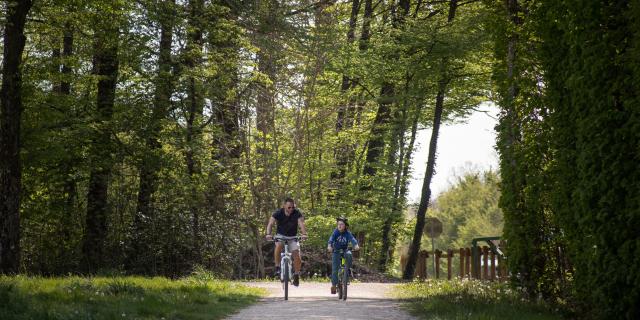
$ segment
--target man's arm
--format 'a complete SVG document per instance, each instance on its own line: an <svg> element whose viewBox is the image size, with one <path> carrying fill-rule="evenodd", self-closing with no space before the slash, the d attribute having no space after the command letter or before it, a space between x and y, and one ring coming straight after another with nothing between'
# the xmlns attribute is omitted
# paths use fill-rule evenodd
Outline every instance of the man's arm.
<svg viewBox="0 0 640 320"><path fill-rule="evenodd" d="M306 229L304 222L304 217L300 217L298 220L298 226L299 226L302 233L302 238L305 239L308 237Z"/></svg>
<svg viewBox="0 0 640 320"><path fill-rule="evenodd" d="M266 238L267 240L271 240L272 239L271 230L272 232L272 227L276 220L274 217L270 217L269 221L266 228Z"/></svg>

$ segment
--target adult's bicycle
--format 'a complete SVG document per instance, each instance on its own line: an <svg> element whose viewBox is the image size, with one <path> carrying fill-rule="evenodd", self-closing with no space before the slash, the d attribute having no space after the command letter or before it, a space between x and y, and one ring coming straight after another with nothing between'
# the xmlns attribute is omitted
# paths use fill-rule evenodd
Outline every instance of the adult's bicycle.
<svg viewBox="0 0 640 320"><path fill-rule="evenodd" d="M303 238L300 236L287 236L277 235L272 238L274 242L284 242L284 252L281 253L280 274L280 279L283 285L284 295L284 299L288 301L288 294L289 284L292 280L293 276L292 263L292 254L289 250L289 241L299 241Z"/></svg>

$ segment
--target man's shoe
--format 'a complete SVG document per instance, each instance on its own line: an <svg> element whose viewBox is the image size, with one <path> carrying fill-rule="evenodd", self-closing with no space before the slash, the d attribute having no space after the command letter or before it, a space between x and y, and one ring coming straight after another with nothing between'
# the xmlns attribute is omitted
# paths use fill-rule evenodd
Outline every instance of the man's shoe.
<svg viewBox="0 0 640 320"><path fill-rule="evenodd" d="M299 274L294 274L293 277L293 285L297 287L298 285L299 287Z"/></svg>
<svg viewBox="0 0 640 320"><path fill-rule="evenodd" d="M278 266L276 266L274 272L274 277L276 278L280 278L280 267Z"/></svg>
<svg viewBox="0 0 640 320"><path fill-rule="evenodd" d="M336 294L336 287L335 286L331 286L331 294Z"/></svg>

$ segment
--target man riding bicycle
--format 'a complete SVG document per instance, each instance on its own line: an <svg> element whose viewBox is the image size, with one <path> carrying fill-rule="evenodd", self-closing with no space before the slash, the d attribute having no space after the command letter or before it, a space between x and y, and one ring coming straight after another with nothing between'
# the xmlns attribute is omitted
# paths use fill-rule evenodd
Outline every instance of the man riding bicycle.
<svg viewBox="0 0 640 320"><path fill-rule="evenodd" d="M327 250L331 253L333 251L332 258L331 294L336 294L336 286L338 283L338 270L340 269L342 257L343 253L346 261L346 270L350 270L352 263L352 253L348 249L349 242L352 242L353 250L355 251L359 250L358 242L348 229L349 225L347 219L343 217L336 218L337 226L329 238Z"/></svg>
<svg viewBox="0 0 640 320"><path fill-rule="evenodd" d="M293 237L297 235L298 226L302 232L301 239L307 239L307 233L302 212L296 208L294 199L288 198L283 202L283 207L275 211L270 218L266 230L266 240L273 240L271 232L273 224L277 222L277 235ZM288 244L292 252L294 263L293 285L298 287L302 261L301 263L300 247L298 241L292 241ZM275 276L279 278L280 270L280 256L284 246L282 242L276 242L274 252Z"/></svg>

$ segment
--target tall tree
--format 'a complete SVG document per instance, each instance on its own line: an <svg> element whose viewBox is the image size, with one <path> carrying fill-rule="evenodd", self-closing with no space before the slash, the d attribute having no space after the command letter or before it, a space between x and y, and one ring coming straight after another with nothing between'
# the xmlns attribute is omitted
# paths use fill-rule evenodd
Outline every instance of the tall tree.
<svg viewBox="0 0 640 320"><path fill-rule="evenodd" d="M130 268L135 268L145 273L149 273L152 266L149 259L142 259L150 255L150 239L144 237L152 234L151 225L155 223L156 216L152 201L158 185L158 174L162 163L160 135L162 128L162 123L165 118L170 107L170 99L173 91L172 58L172 52L173 30L175 22L175 0L167 0L162 2L158 8L158 13L160 28L160 37L158 57L158 69L155 84L155 92L151 114L144 132L145 138L145 150L139 170L139 186L136 209L133 222L132 249L128 256Z"/></svg>
<svg viewBox="0 0 640 320"><path fill-rule="evenodd" d="M404 104L396 107L395 111L391 115L391 104L397 100L395 96L395 84L389 80L385 80L382 84L379 105L374 122L371 135L368 142L368 147L365 165L363 171L364 175L376 175L376 164L379 160L384 149L385 134L382 132L390 133L388 135L390 139L387 163L387 168L393 168L396 164L397 156L400 149L403 148L402 142L405 130L405 121L402 120L403 114L401 108L406 107ZM397 203L392 203L391 209L384 219L382 231L382 247L378 262L378 268L381 272L386 270L387 263L392 240L391 233L391 229L393 222L398 218L395 216ZM394 13L392 25L394 29L402 29L406 19L410 12L411 0L400 0L398 4L399 10L394 6ZM396 176L394 187L394 192L393 199L396 199L399 191L399 185L400 179ZM390 59L392 61L397 60L397 54L393 54ZM387 124L391 124L391 129L390 131Z"/></svg>
<svg viewBox="0 0 640 320"><path fill-rule="evenodd" d="M421 199L417 213L416 222L411 244L409 250L409 256L403 274L403 278L408 280L413 279L418 255L420 248L426 216L426 212L430 202L431 192L430 186L435 170L436 155L440 124L441 124L444 105L444 99L450 79L449 73L449 58L445 56L442 59L440 66L440 71L437 90L432 130L429 147L427 165L421 193ZM449 12L447 20L447 24L451 24L455 16L458 5L457 0L449 0Z"/></svg>
<svg viewBox="0 0 640 320"><path fill-rule="evenodd" d="M119 28L119 9L116 5L111 8L98 7L97 14L94 19L95 29L93 64L93 72L98 80L97 89L95 120L96 126L90 150L92 168L90 174L87 198L86 227L83 246L85 272L94 272L105 266L105 242L107 235L107 222L109 211L108 194L109 182L112 171L113 162L114 144L112 140L111 121L113 116L119 64L118 56Z"/></svg>
<svg viewBox="0 0 640 320"><path fill-rule="evenodd" d="M20 127L22 108L22 55L26 40L24 32L26 18L32 6L32 1L28 0L20 1L7 1L7 13L5 17L2 80L0 95L0 273L17 273L20 263L20 196L21 192Z"/></svg>
<svg viewBox="0 0 640 320"><path fill-rule="evenodd" d="M353 117L356 100L349 91L355 87L355 81L347 74L343 74L340 89L341 93L346 97L346 101L341 102L338 108L336 124L336 129L339 139L338 144L339 146L334 155L336 160L337 172L332 173L332 177L335 181L336 187L340 189L345 176L350 156L349 152L351 148L345 144L344 139L340 139L340 133L351 126L353 121L349 119ZM361 6L360 0L352 0L351 5L351 11L349 21L349 27L347 33L347 46L350 47L355 41L355 34L359 11Z"/></svg>
<svg viewBox="0 0 640 320"><path fill-rule="evenodd" d="M256 44L259 49L257 56L258 71L263 74L265 78L257 84L256 119L257 139L255 139L258 165L259 181L255 194L256 200L257 217L260 225L267 219L269 214L278 203L274 190L274 184L278 174L275 169L273 156L274 156L276 101L276 85L278 81L277 76L279 70L278 66L280 55L280 45L276 38L281 34L282 20L282 8L279 0L264 0L259 2L258 13L259 18ZM252 229L256 240L257 251L259 255L258 262L258 273L264 275L264 264L262 257L262 247L261 234L256 227Z"/></svg>
<svg viewBox="0 0 640 320"><path fill-rule="evenodd" d="M199 263L201 259L201 236L200 223L201 225L200 209L198 205L198 201L200 193L196 187L197 181L197 177L201 172L201 166L198 156L199 145L201 141L203 124L202 122L204 107L204 95L202 82L197 71L201 66L202 62L203 48L203 29L205 4L203 0L190 0L188 4L188 12L187 45L185 55L185 66L188 70L188 86L187 93L188 99L187 103L188 107L186 126L186 157L187 173L190 179L192 200L190 204L192 241L194 262Z"/></svg>

